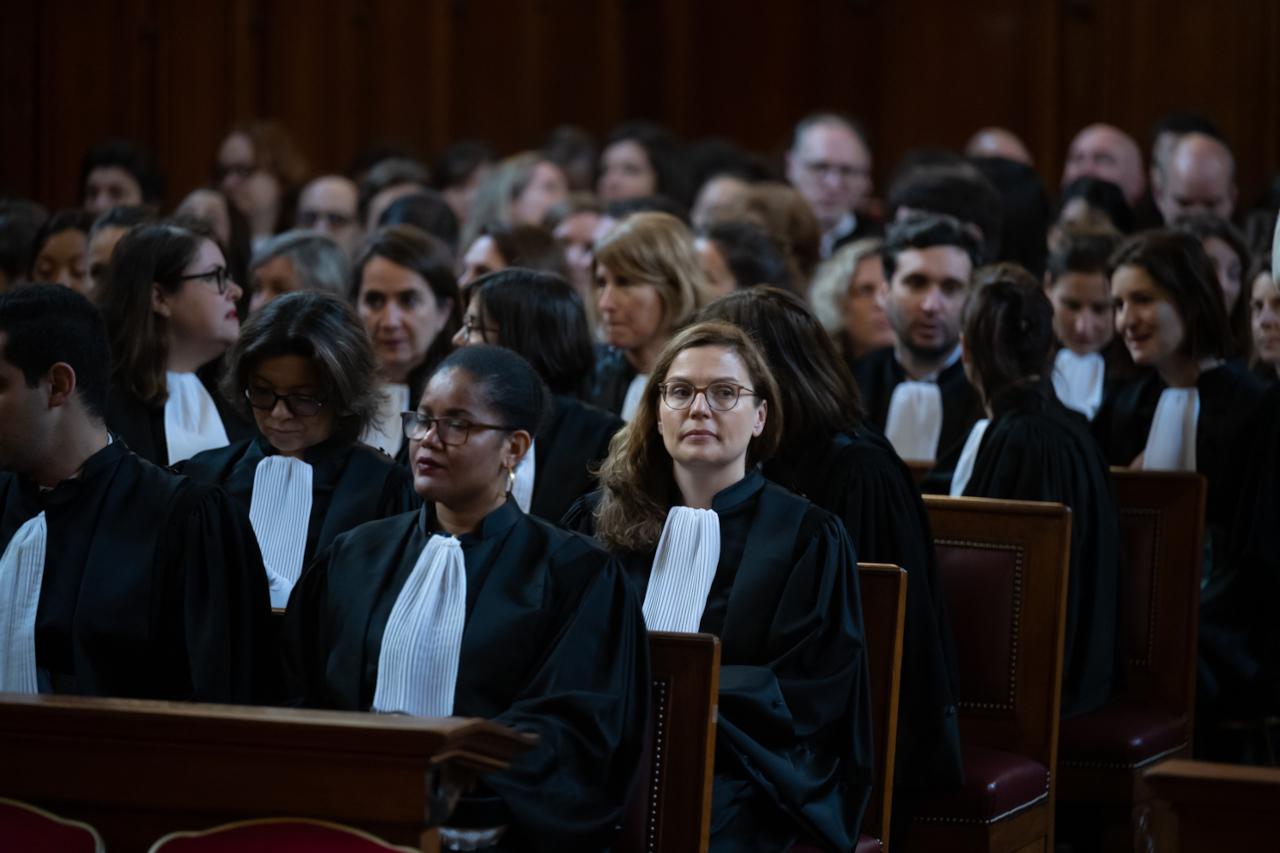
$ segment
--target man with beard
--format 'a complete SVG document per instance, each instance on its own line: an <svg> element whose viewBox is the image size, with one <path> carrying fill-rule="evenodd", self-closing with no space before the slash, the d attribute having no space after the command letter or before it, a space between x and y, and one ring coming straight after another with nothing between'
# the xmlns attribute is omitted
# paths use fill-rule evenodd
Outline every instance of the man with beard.
<svg viewBox="0 0 1280 853"><path fill-rule="evenodd" d="M971 231L952 217L930 214L911 216L893 225L888 234L882 256L889 285L886 308L894 334L894 345L869 354L859 363L856 374L869 420L882 430L904 461L934 461L934 467L921 486L923 491L946 493L969 432L984 413L980 399L965 377L960 357L960 325L971 273L980 249Z"/></svg>

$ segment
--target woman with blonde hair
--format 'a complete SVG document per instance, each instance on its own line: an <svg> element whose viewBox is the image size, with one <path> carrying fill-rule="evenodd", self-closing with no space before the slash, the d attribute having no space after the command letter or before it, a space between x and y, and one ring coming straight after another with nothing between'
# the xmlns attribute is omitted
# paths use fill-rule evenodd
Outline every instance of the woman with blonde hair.
<svg viewBox="0 0 1280 853"><path fill-rule="evenodd" d="M893 334L882 299L887 287L880 252L883 242L875 237L856 241L841 248L817 269L808 296L809 305L847 364L852 365L866 353L893 345Z"/></svg>
<svg viewBox="0 0 1280 853"><path fill-rule="evenodd" d="M596 246L594 265L596 297L601 333L610 350L598 361L589 401L629 420L639 404L649 372L670 336L690 319L704 301L703 275L690 230L674 216L663 213L647 212L630 215L611 230Z"/></svg>
<svg viewBox="0 0 1280 853"><path fill-rule="evenodd" d="M760 350L740 328L723 322L704 322L679 331L654 361L631 423L614 438L600 475L601 489L578 501L563 520L569 528L594 535L622 564L642 599L645 621L650 631L704 632L718 635L723 645L711 831L711 849L789 849L797 843L852 850L870 793L871 741L867 675L855 553L847 532L837 517L765 479L758 466L775 452L783 430L779 390Z"/></svg>

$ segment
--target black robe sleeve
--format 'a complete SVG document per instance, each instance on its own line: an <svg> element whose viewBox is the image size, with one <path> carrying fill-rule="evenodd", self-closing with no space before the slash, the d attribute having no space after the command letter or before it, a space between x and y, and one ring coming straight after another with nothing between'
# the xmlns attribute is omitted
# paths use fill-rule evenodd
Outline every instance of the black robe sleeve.
<svg viewBox="0 0 1280 853"><path fill-rule="evenodd" d="M553 523L558 522L576 499L594 489L596 485L595 471L607 453L610 441L624 423L613 413L565 396L555 396L551 417L538 435L535 454L536 474L530 513Z"/></svg>
<svg viewBox="0 0 1280 853"><path fill-rule="evenodd" d="M1121 590L1118 519L1106 464L1088 431L1083 417L1066 409L1046 392L1023 394L998 411L982 441L965 495L1000 499L1058 502L1072 509L1072 525L1061 709L1063 717L1095 710L1107 701L1122 670L1124 636L1119 630Z"/></svg>

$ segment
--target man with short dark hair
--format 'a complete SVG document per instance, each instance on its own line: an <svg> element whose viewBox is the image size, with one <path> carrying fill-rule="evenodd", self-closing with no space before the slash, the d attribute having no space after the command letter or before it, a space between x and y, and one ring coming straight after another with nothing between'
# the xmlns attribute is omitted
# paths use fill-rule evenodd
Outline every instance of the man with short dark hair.
<svg viewBox="0 0 1280 853"><path fill-rule="evenodd" d="M101 316L83 296L60 286L35 285L0 294L0 647L0 692L55 693L248 703L267 694L273 681L266 632L269 610L265 572L252 531L221 490L205 487L140 459L106 429L103 419L109 385L110 356Z"/></svg>
<svg viewBox="0 0 1280 853"><path fill-rule="evenodd" d="M857 209L870 193L872 186L870 149L864 134L852 120L834 113L817 113L804 118L795 128L792 144L786 155L786 177L808 202L818 220L822 232L821 258L828 258L838 246L872 232L870 224L858 216Z"/></svg>
<svg viewBox="0 0 1280 853"><path fill-rule="evenodd" d="M972 427L984 414L982 402L964 375L959 342L962 313L978 251L977 242L968 227L951 217L929 214L910 217L890 227L883 252L886 279L890 282L886 306L895 341L893 346L868 354L854 367L869 419L882 431L906 461L935 462L921 488L925 491L947 493L961 452Z"/></svg>
<svg viewBox="0 0 1280 853"><path fill-rule="evenodd" d="M156 169L149 153L143 148L130 141L121 139L109 139L92 146L82 159L79 184L83 208L97 215L119 205L159 205L163 189L163 178Z"/></svg>

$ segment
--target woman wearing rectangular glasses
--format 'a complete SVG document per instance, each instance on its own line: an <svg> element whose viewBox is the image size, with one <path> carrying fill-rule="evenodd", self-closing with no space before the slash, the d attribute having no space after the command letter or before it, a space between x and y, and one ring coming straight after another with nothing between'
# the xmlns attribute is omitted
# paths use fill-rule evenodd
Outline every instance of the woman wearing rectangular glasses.
<svg viewBox="0 0 1280 853"><path fill-rule="evenodd" d="M356 312L341 298L313 290L281 296L253 315L229 353L221 392L237 411L256 422L261 436L200 453L178 467L180 471L196 480L222 486L248 513L267 567L273 607L283 607L303 567L338 535L363 523L414 509L419 503L408 471L383 453L358 441L359 435L374 419L379 403L376 358Z"/></svg>

